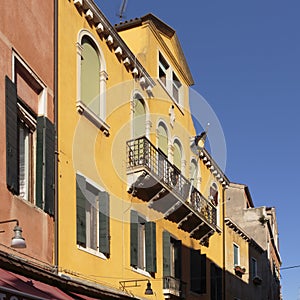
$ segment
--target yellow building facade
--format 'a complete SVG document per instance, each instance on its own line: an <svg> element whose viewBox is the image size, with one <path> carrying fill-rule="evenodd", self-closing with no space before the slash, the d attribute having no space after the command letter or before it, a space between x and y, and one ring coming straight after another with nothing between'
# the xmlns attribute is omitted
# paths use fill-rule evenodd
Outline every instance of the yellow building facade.
<svg viewBox="0 0 300 300"><path fill-rule="evenodd" d="M194 153L190 146L197 140L189 106L189 87L194 83L174 30L151 14L113 27L92 0L59 1L58 38L58 158L58 247L56 255L59 272L65 276L107 287L111 293L117 297L143 297L153 299L222 299L223 288L224 248L224 190L229 181L206 150L198 147Z"/></svg>

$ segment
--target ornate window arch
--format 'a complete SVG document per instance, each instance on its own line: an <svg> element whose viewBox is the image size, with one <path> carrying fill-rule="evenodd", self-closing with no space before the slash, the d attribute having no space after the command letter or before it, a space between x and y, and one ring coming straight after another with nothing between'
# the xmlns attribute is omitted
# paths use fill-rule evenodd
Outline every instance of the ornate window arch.
<svg viewBox="0 0 300 300"><path fill-rule="evenodd" d="M107 78L106 65L103 52L97 41L89 31L85 30L81 30L78 35L77 44L77 101L101 119L105 121L106 117L106 82Z"/></svg>
<svg viewBox="0 0 300 300"><path fill-rule="evenodd" d="M183 148L181 143L179 139L177 138L175 138L173 144L174 149L173 154L173 164L180 170L182 170L183 154Z"/></svg>
<svg viewBox="0 0 300 300"><path fill-rule="evenodd" d="M169 132L168 128L166 124L163 120L161 120L158 122L157 129L157 146L168 158L169 146Z"/></svg>
<svg viewBox="0 0 300 300"><path fill-rule="evenodd" d="M148 135L147 124L147 120L148 112L147 114L148 109L147 108L146 103L142 95L138 92L134 92L132 99L132 121L133 119L132 126L132 134L133 138L137 138L143 136Z"/></svg>

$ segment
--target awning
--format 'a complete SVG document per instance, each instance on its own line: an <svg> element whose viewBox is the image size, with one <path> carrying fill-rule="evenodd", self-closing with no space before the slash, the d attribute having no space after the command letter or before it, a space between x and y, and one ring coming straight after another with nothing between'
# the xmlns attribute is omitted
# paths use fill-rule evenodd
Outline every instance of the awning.
<svg viewBox="0 0 300 300"><path fill-rule="evenodd" d="M78 294L71 294L69 295L61 290L57 287L17 274L0 268L0 299L12 300L47 300L51 299L60 300L70 300L74 299L95 300L95 298L91 298L87 296Z"/></svg>

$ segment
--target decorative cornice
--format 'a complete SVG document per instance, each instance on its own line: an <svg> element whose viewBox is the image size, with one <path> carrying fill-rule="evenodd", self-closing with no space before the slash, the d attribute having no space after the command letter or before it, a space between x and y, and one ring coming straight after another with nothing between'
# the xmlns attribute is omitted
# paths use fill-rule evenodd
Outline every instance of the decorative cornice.
<svg viewBox="0 0 300 300"><path fill-rule="evenodd" d="M224 221L226 225L238 234L245 240L248 242L252 239L236 224L229 218L225 218L225 220Z"/></svg>
<svg viewBox="0 0 300 300"><path fill-rule="evenodd" d="M225 218L224 221L227 226L238 234L246 241L252 246L256 249L261 253L265 252L264 251L261 246L258 245L256 241L252 238L241 228L229 218Z"/></svg>
<svg viewBox="0 0 300 300"><path fill-rule="evenodd" d="M185 68L187 70L183 70L183 69L169 48L163 39L159 34L157 31L155 26L152 21L147 21L143 24L147 24L152 33L154 34L159 43L161 47L167 55L172 63L172 64L178 72L185 80L189 86L192 86L194 83L192 76L188 67L186 63ZM180 58L184 57L183 53Z"/></svg>
<svg viewBox="0 0 300 300"><path fill-rule="evenodd" d="M117 31L122 31L143 25L147 25L155 37L158 41L161 47L167 55L172 62L176 70L187 83L190 86L194 84L194 82L190 71L184 55L179 41L176 34L175 30L155 16L151 14L148 14L140 18L137 18L114 25ZM162 38L159 33L164 35L171 40L171 42L175 47L175 52L177 49L177 54L179 58L180 64Z"/></svg>
<svg viewBox="0 0 300 300"><path fill-rule="evenodd" d="M79 12L85 12L85 16L88 20L90 24L94 26L100 38L104 38L107 42L108 47L113 50L115 54L121 62L128 59L130 61L130 65L124 65L128 71L132 71L135 67L138 71L138 77L145 77L146 83L145 87L146 91L150 90L155 85L155 81L151 77L123 40L119 35L114 27L110 23L103 14L93 0L73 0L73 2ZM137 77L135 72L132 76ZM115 52L116 48L119 50Z"/></svg>
<svg viewBox="0 0 300 300"><path fill-rule="evenodd" d="M208 169L210 172L215 178L223 187L224 188L228 188L230 183L229 179L227 177L214 160L207 150L204 148L199 152L200 159Z"/></svg>

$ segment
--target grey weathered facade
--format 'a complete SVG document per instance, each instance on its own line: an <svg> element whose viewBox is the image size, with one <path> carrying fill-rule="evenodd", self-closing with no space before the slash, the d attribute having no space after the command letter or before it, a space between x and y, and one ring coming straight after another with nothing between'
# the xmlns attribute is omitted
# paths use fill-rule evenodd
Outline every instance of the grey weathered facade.
<svg viewBox="0 0 300 300"><path fill-rule="evenodd" d="M230 219L231 226L228 221L226 225L232 228L237 227L243 232L238 234L245 235L249 244L249 248L247 254L249 275L247 278L248 284L244 285L244 290L247 294L248 299L259 299L263 300L268 299L276 300L281 299L280 278L280 271L281 259L279 251L278 229L277 225L276 212L274 207L254 207L252 199L248 187L242 184L231 183L226 191L225 198L227 202L226 209L226 218ZM231 283L231 295L239 299L238 295L240 292L240 278L236 277ZM227 282L229 277L227 275Z"/></svg>

